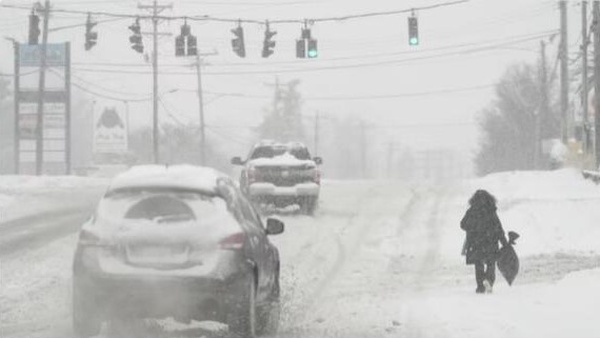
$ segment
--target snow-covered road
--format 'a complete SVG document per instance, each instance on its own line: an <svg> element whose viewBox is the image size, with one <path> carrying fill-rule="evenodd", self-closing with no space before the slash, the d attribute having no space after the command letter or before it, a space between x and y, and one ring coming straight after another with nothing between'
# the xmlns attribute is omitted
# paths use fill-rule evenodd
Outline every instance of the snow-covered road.
<svg viewBox="0 0 600 338"><path fill-rule="evenodd" d="M569 231L563 232L547 219L567 219L569 213L578 220L600 216L600 211L586 212L600 201L600 190L586 182L568 196L569 202L557 199L555 205L547 200L553 193L546 191L542 202L535 196L524 196L502 189L518 178L499 177L495 180L481 180L442 185L413 184L400 182L326 182L323 188L322 202L315 218L289 213L276 215L286 221L286 233L272 239L281 251L284 310L279 338L339 337L600 337L600 331L594 325L600 293L592 284L600 282L600 272L592 269L600 266L600 245L584 239L599 233L585 225L571 224L572 229L577 229L585 250L568 245ZM18 250L12 240L0 238L1 275L0 314L0 337L55 338L72 337L70 325L70 294L71 262L76 240L75 230L87 209L83 202L66 214L49 214L36 220L34 230L55 229L51 224L61 224L62 231L52 236L48 234ZM521 273L512 289L500 278L493 295L475 295L472 267L465 266L459 254L464 234L457 228L468 198L475 186L496 188L500 202L500 216L507 230L517 230L524 235L516 249L524 251ZM195 324L186 327L168 321L146 323L134 337L214 337L222 335L218 325ZM523 203L528 203L527 211L534 210L545 213L532 220L522 208ZM534 232L540 232L542 240L527 240ZM112 337L118 334L105 331L102 337ZM87 208L93 207L93 198L87 199ZM569 181L577 179L563 173ZM563 187L557 187L557 192L564 193ZM0 234L5 225L0 222ZM540 223L548 223L547 230Z"/></svg>

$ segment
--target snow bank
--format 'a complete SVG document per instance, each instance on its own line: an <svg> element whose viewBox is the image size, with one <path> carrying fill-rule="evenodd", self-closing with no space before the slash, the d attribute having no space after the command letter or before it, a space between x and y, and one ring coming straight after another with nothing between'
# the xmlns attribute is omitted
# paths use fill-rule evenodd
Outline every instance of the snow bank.
<svg viewBox="0 0 600 338"><path fill-rule="evenodd" d="M493 295L477 295L471 290L432 295L424 299L415 300L405 305L411 309L412 317L424 325L428 323L438 323L434 326L429 325L424 337L454 337L467 338L472 337L503 338L507 337L516 338L541 337L550 338L575 337L600 337L600 331L597 326L597 306L600 302L600 290L597 286L600 275L600 269L574 272L555 284L539 284L520 286L516 288L498 288Z"/></svg>
<svg viewBox="0 0 600 338"><path fill-rule="evenodd" d="M0 176L0 222L5 222L11 219L73 205L89 204L98 195L102 193L110 181L106 179L66 176Z"/></svg>
<svg viewBox="0 0 600 338"><path fill-rule="evenodd" d="M11 175L7 176L0 176L0 194L12 194L16 195L26 193L41 193L50 191L54 191L58 189L87 188L93 188L107 185L108 181L109 180L97 178L91 178L71 176L16 176Z"/></svg>

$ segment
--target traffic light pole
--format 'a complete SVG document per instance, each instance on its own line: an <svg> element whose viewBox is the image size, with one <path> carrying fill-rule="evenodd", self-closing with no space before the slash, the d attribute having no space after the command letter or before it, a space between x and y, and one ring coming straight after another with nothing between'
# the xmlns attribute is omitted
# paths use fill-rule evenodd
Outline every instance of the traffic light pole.
<svg viewBox="0 0 600 338"><path fill-rule="evenodd" d="M43 12L44 20L43 25L42 40L40 58L39 84L38 89L37 115L36 132L36 175L40 176L43 172L43 109L45 93L45 79L47 55L48 26L50 6L49 0L46 0L44 6L41 10Z"/></svg>
<svg viewBox="0 0 600 338"><path fill-rule="evenodd" d="M158 87L158 40L159 34L158 29L159 19L158 15L165 9L172 8L172 5L158 5L157 0L153 0L153 4L150 6L142 5L138 5L138 9L148 9L152 10L152 18L153 29L152 33L153 43L152 61L153 75L153 155L154 163L158 164L160 162L159 145L159 134L158 111L158 102L159 98Z"/></svg>

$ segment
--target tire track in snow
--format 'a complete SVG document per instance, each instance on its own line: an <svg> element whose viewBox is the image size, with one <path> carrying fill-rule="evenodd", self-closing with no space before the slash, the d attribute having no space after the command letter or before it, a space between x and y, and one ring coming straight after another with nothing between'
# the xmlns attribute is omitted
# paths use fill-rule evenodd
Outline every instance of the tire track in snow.
<svg viewBox="0 0 600 338"><path fill-rule="evenodd" d="M439 219L442 204L447 193L446 189L442 189L438 191L429 191L426 193L435 193L435 198L430 207L423 209L424 212L431 211L425 224L426 228L425 240L427 244L415 269L412 274L411 280L408 286L410 287L411 298L423 293L434 284L436 283L436 279L442 267L442 263L439 260L439 251L441 239L440 227L442 223ZM419 320L420 314L414 312L412 307L408 306L402 306L402 320L404 324L402 332L405 336L413 338L427 337L425 330L429 328ZM450 336L445 334L442 336Z"/></svg>
<svg viewBox="0 0 600 338"><path fill-rule="evenodd" d="M366 262L373 258L373 252L368 252L364 260L362 254L363 247L370 250L380 245L384 237L381 237L381 230L389 229L390 221L390 214L405 213L410 207L415 196L414 191L401 189L392 191L393 196L400 195L404 197L399 205L395 204L399 201L396 197L391 199L388 192L380 186L375 186L368 190L358 202L350 217L331 232L335 239L329 241L330 245L335 245L336 257L324 276L319 279L314 286L309 284L311 291L307 293L304 301L295 312L296 323L292 324L285 333L295 337L329 336L332 329L326 329L326 332L312 332L315 323L311 320L321 323L322 317L309 319L308 316L323 310L333 316L341 315L335 313L336 309L329 309L336 301L332 305L331 300L336 299L338 290L331 294L333 284L345 289L354 289L358 292L370 292L369 283L365 283L364 276L353 271L348 270L351 262L356 264L351 266L362 268ZM380 273L368 274L369 279L377 279ZM368 235L371 230L375 230L373 234ZM348 277L340 280L343 276ZM379 208L380 204L384 208ZM324 308L319 306L324 304Z"/></svg>

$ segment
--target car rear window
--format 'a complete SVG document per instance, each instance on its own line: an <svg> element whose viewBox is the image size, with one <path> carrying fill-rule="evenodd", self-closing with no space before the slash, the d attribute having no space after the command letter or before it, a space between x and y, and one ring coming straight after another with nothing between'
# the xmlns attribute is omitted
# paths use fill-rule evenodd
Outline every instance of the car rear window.
<svg viewBox="0 0 600 338"><path fill-rule="evenodd" d="M310 160L310 154L306 148L298 147L289 148L284 146L269 146L267 147L260 147L255 149L250 159L267 158L271 158L283 155L286 153L288 153L296 158L300 160Z"/></svg>
<svg viewBox="0 0 600 338"><path fill-rule="evenodd" d="M151 189L147 190L127 190L110 193L102 199L98 207L98 216L115 220L132 220L151 221L155 223L168 223L194 221L198 219L204 219L222 215L229 214L226 203L221 197L194 192L184 192L159 189L157 190Z"/></svg>

